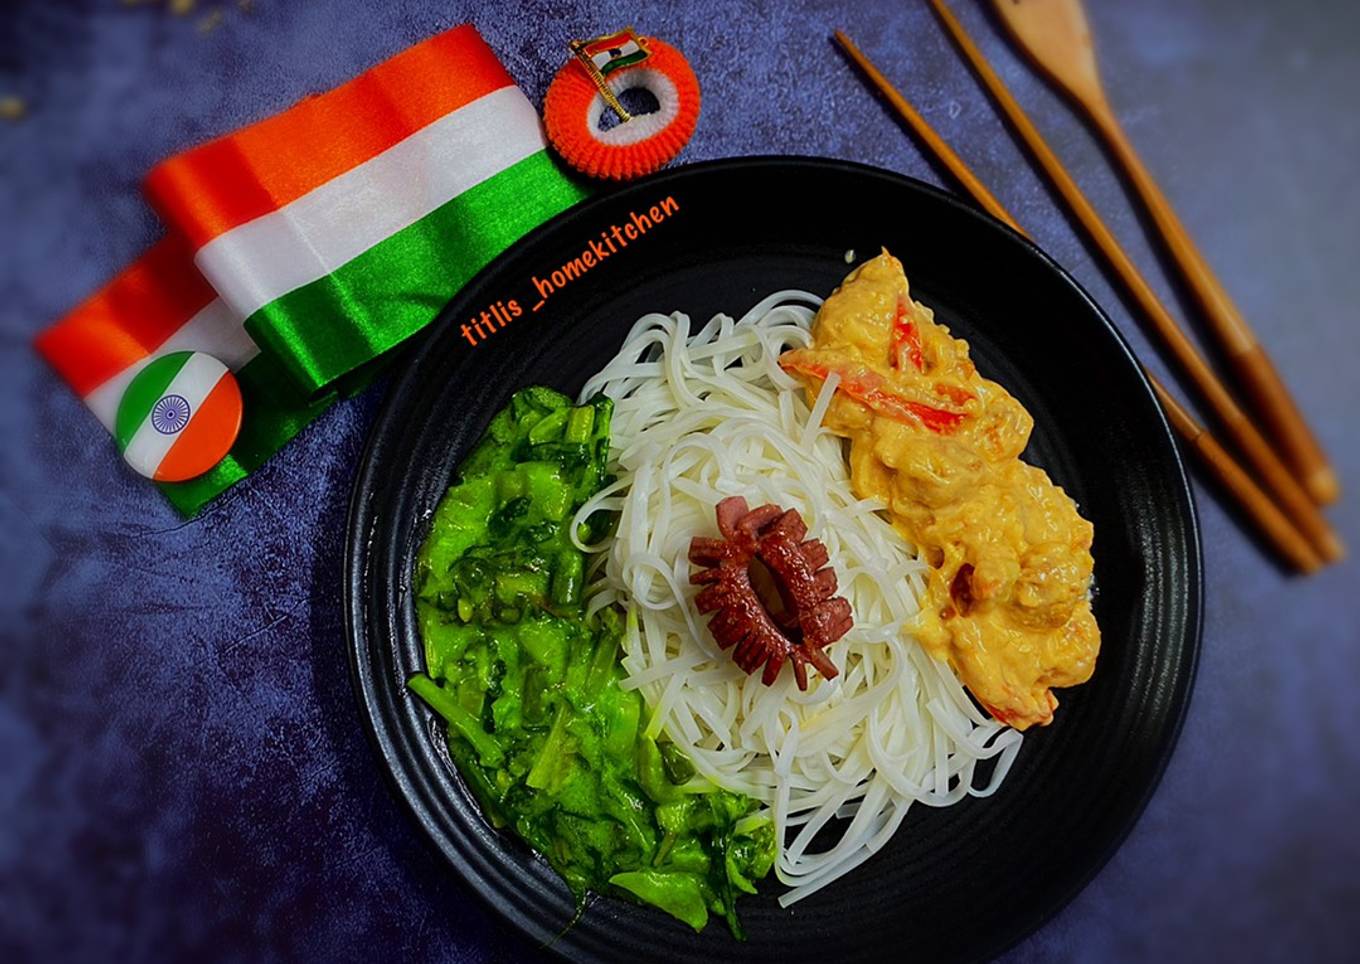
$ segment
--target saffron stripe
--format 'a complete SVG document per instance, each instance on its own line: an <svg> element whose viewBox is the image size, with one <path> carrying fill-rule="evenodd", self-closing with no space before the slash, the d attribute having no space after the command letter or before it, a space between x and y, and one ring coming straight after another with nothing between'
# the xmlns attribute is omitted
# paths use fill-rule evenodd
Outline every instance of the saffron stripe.
<svg viewBox="0 0 1360 964"><path fill-rule="evenodd" d="M162 346L176 331L213 301L217 294L193 266L191 252L182 238L170 235L154 245L103 288L37 337L35 347L78 394L84 396Z"/></svg>
<svg viewBox="0 0 1360 964"><path fill-rule="evenodd" d="M216 238L197 252L194 263L236 313L245 318L287 293L332 273L384 239L414 223L457 196L546 146L535 110L520 90L507 86L439 120L395 146L284 207Z"/></svg>
<svg viewBox="0 0 1360 964"><path fill-rule="evenodd" d="M148 197L167 222L184 233L196 249L228 231L294 201L354 167L364 163L443 116L514 82L472 25L465 25L438 35L395 56L332 91L305 100L282 113L167 160L153 169L145 184Z"/></svg>

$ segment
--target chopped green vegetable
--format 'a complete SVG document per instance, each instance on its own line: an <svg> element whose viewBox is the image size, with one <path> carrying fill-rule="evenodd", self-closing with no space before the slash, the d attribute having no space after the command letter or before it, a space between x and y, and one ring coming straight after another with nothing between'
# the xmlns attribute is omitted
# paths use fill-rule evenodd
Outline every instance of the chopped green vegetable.
<svg viewBox="0 0 1360 964"><path fill-rule="evenodd" d="M655 741L644 733L641 696L621 688L620 644L624 631L624 615L615 607L584 615L585 557L571 542L571 523L579 507L606 483L612 403L602 396L581 407L549 388L521 390L492 421L437 510L416 566L416 609L428 670L409 679L410 688L447 722L450 754L493 825L511 828L549 860L580 900L591 889L652 904L699 930L716 913L741 937L734 901L770 871L775 855L774 828L755 800L718 789L699 776L692 762L673 743ZM579 535L592 541L600 537L607 520L592 519Z"/></svg>
<svg viewBox="0 0 1360 964"><path fill-rule="evenodd" d="M612 876L609 882L628 891L641 900L663 909L698 931L706 925L708 917L703 880L694 874L679 872L663 872L651 870L618 873Z"/></svg>

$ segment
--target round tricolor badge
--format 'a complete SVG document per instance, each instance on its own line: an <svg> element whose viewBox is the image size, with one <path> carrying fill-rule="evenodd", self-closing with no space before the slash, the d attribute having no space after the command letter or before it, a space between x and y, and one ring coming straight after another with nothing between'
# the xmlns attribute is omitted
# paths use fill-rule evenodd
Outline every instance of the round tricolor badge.
<svg viewBox="0 0 1360 964"><path fill-rule="evenodd" d="M120 402L115 425L116 440L127 462L140 474L158 481L183 481L206 473L225 457L239 433L242 419L242 397L235 377L223 363L203 352L180 351L157 358L145 367L130 383Z"/></svg>
<svg viewBox="0 0 1360 964"><path fill-rule="evenodd" d="M700 111L700 89L692 68L678 50L655 38L641 37L632 28L588 41L571 41L574 58L556 74L545 96L543 119L550 142L571 166L591 177L626 180L654 171L675 158L694 133ZM650 91L659 106L651 113L631 115L618 98L623 92L638 88ZM612 110L621 122L606 131L600 128L606 110Z"/></svg>

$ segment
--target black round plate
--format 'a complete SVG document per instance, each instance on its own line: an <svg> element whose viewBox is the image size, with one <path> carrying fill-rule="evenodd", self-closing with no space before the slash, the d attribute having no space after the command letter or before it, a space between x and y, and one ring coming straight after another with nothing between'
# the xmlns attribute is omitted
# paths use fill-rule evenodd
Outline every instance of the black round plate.
<svg viewBox="0 0 1360 964"><path fill-rule="evenodd" d="M1193 500L1166 422L1128 347L1095 302L1044 253L1005 227L929 185L868 167L828 160L752 157L683 167L593 198L533 232L488 267L447 306L394 386L372 431L352 502L346 561L348 626L354 679L365 721L395 785L432 841L477 893L534 940L575 960L844 961L910 953L915 960L977 959L997 953L1033 929L1075 895L1115 851L1149 798L1172 749L1191 690L1200 634L1201 562ZM1092 682L1064 693L1054 725L1031 732L1003 789L991 798L913 811L887 848L845 879L784 911L773 877L740 906L749 942L737 943L716 920L701 935L659 912L613 899L595 899L578 921L571 895L542 859L487 824L447 758L439 726L403 682L423 665L410 588L413 560L433 510L470 445L517 388L542 382L572 394L615 353L629 328L644 312L683 310L698 323L721 311L737 317L765 294L787 287L829 293L848 270L846 251L869 257L885 246L902 259L915 295L970 344L981 373L1000 381L1034 413L1036 426L1027 455L1073 495L1095 527L1096 612L1105 640Z"/></svg>

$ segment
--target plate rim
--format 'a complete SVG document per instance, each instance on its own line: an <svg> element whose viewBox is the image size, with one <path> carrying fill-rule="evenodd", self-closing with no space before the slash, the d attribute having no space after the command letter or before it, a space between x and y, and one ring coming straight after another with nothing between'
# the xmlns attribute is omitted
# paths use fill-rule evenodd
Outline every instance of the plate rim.
<svg viewBox="0 0 1360 964"><path fill-rule="evenodd" d="M1204 615L1204 552L1197 500L1182 453L1165 412L1127 338L1086 288L1034 241L950 191L914 177L874 165L827 156L765 154L723 158L682 164L626 184L608 185L541 224L510 245L470 278L398 355L407 369L393 377L366 434L347 510L342 576L342 593L347 663L365 735L378 757L389 789L470 891L525 940L534 935L497 892L479 886L480 874L460 852L446 845L431 829L432 817L416 804L419 791L390 735L380 731L376 706L384 701L368 658L371 643L365 601L373 522L371 495L384 486L373 484L378 454L395 414L413 385L413 374L438 346L437 334L458 316L468 292L499 264L565 223L589 217L593 211L621 195L653 188L696 174L760 168L805 168L846 173L881 180L932 196L960 215L978 221L983 229L1000 231L1038 257L1050 273L1072 288L1099 320L1135 372L1139 388L1151 402L1174 469L1177 493L1184 492L1186 634L1180 660L1182 692L1173 698L1173 712L1167 716L1168 729L1154 769L1125 820L1101 853L1092 853L1086 869L1025 924L990 944L977 959L990 959L1008 951L1043 928L1093 881L1128 839L1161 784L1180 739L1196 685L1203 641ZM536 948L563 957L569 956L554 942Z"/></svg>

